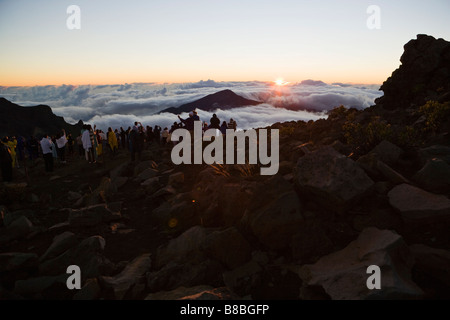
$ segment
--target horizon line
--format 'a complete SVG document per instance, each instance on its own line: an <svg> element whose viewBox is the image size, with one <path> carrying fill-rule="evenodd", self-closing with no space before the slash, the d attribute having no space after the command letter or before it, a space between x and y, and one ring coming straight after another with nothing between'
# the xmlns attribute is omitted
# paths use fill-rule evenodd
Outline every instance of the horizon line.
<svg viewBox="0 0 450 320"><path fill-rule="evenodd" d="M128 85L139 85L137 84L146 85L170 85L207 82L211 81L217 83L247 83L251 82L271 84L275 84L277 80L223 80L217 81L212 79L204 80L203 79L196 81L189 81L181 82L177 81L173 82L161 81L162 82L154 81L144 82L140 81L119 83L115 82L95 83L71 83L49 84L37 84L15 85L17 84L6 85L0 84L0 88L22 87L23 88L30 87L67 86L81 87L82 86L98 86L105 85L109 86ZM328 85L342 84L353 85L377 85L381 86L383 83L364 82L342 82L338 81L328 82L321 80L317 80L309 78L303 80L295 81L285 81L288 83L282 86L291 86L300 84L304 81L313 81L322 82Z"/></svg>

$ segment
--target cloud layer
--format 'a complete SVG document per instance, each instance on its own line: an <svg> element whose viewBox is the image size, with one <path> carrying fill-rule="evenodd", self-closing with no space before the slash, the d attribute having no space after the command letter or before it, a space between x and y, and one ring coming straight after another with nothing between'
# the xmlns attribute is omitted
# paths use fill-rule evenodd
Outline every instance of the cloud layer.
<svg viewBox="0 0 450 320"><path fill-rule="evenodd" d="M309 80L283 86L276 86L272 83L255 81L251 82L218 82L208 80L194 83L168 84L138 83L117 85L79 86L64 85L60 86L12 87L0 87L0 96L20 105L27 106L42 104L49 105L55 114L64 117L67 122L74 123L81 119L86 123L96 124L100 128L111 127L115 128L131 126L134 121L139 121L146 125L169 126L178 119L176 115L158 112L169 107L176 107L224 89L231 89L237 94L263 102L263 104L257 106L215 111L221 120L227 121L231 118L237 120L239 128L244 129L266 126L279 121L304 120L316 119L324 116L324 112L340 105L362 109L374 104L374 99L382 95L378 85L362 86L339 83L327 84L321 81ZM209 122L212 113L200 111L201 120Z"/></svg>

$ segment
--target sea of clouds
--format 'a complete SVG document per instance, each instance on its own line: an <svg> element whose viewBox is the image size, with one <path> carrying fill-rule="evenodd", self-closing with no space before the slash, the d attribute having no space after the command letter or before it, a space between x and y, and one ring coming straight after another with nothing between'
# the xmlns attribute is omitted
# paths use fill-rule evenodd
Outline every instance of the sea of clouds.
<svg viewBox="0 0 450 320"><path fill-rule="evenodd" d="M126 129L136 121L140 121L144 125L168 127L178 120L177 115L169 113L160 113L164 108L175 107L197 100L205 96L222 90L229 89L246 98L261 101L261 105L214 111L222 122L232 118L237 121L238 128L243 129L265 127L277 122L304 120L315 120L326 117L326 112L337 106L343 105L349 108L364 109L374 104L374 100L382 95L378 85L354 85L339 83L328 84L321 81L307 80L282 86L277 86L269 82L219 82L208 80L191 83L169 84L145 83L138 83L115 85L88 85L74 86L70 85L21 87L0 87L0 96L22 106L32 106L42 104L50 106L55 114L63 117L68 123L75 123L81 120L103 129L122 127ZM200 120L209 122L213 112L199 110ZM185 113L181 117L188 117Z"/></svg>

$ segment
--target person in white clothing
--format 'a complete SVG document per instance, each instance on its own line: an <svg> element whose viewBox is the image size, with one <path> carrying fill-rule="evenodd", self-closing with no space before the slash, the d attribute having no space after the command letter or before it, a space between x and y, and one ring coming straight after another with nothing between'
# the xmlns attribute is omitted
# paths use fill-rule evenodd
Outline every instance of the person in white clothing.
<svg viewBox="0 0 450 320"><path fill-rule="evenodd" d="M89 163L91 163L95 160L94 159L92 151L92 144L90 136L90 130L89 132L90 126L86 125L85 125L84 129L85 129L82 134L82 141L83 147L87 155L87 159Z"/></svg>
<svg viewBox="0 0 450 320"><path fill-rule="evenodd" d="M68 139L67 141L65 130L63 129L61 133L56 137L56 144L57 150L56 150L61 163L66 163L65 156L65 149Z"/></svg>
<svg viewBox="0 0 450 320"><path fill-rule="evenodd" d="M52 172L53 170L53 154L52 147L54 147L53 144L47 134L45 134L40 142L45 164L45 168L47 172Z"/></svg>

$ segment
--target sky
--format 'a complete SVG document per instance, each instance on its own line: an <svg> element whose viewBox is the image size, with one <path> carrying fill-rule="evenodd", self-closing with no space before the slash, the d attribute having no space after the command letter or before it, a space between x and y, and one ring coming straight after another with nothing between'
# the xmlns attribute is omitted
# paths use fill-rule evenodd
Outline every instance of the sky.
<svg viewBox="0 0 450 320"><path fill-rule="evenodd" d="M194 83L211 79L215 81L274 81L278 79L293 83L308 79L320 80L327 83L380 84L398 67L404 44L422 33L450 40L450 29L448 19L450 0L398 0L394 1L376 0L320 0L144 0L69 0L0 0L0 86L95 85L138 83ZM79 29L68 29L67 20L73 21L73 12L66 13L70 4L79 6ZM373 20L374 11L367 12L370 5L379 7L379 20ZM379 21L375 28L368 28L368 21Z"/></svg>

